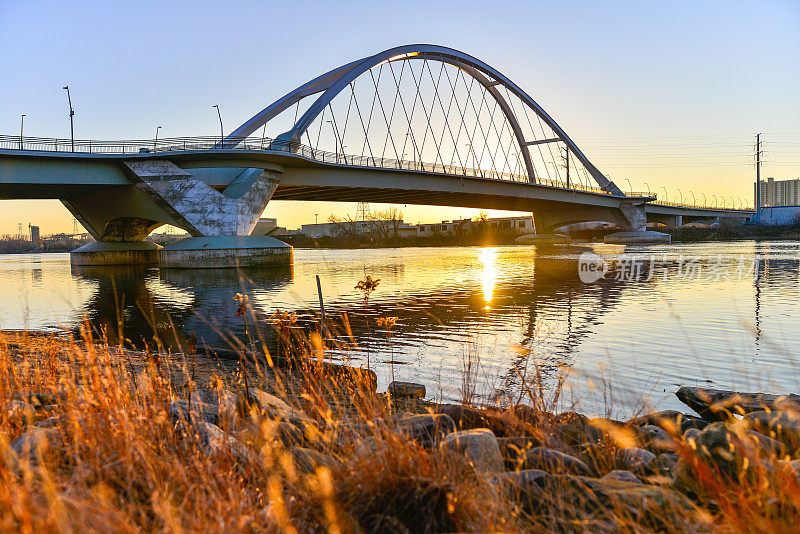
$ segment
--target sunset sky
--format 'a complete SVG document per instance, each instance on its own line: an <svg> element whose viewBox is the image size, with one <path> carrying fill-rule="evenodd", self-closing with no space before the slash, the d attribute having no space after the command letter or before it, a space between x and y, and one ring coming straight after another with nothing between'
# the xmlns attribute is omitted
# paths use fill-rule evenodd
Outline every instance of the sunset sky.
<svg viewBox="0 0 800 534"><path fill-rule="evenodd" d="M219 126L213 104L219 105L228 132L287 92L335 66L401 44L425 42L454 47L489 63L527 91L566 131L590 159L623 189L648 190L670 200L723 197L752 204L754 135L761 131L767 152L762 177L800 178L800 2L773 2L469 2L162 2L38 2L6 0L0 2L0 64L0 134L18 135L23 112L26 136L69 138L69 122L64 84L69 84L74 104L76 139L152 139L157 125L162 127L158 137L218 135ZM72 230L72 216L56 201L0 201L0 234L16 233L18 223L39 225L45 234ZM354 213L353 204L272 202L264 213L290 228L335 214ZM408 223L431 222L476 214L478 210L400 206Z"/></svg>

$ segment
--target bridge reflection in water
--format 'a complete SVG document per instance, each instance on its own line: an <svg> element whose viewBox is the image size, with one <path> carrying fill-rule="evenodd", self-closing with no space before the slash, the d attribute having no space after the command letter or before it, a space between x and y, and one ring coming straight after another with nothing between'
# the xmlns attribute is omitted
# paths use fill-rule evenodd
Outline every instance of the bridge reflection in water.
<svg viewBox="0 0 800 534"><path fill-rule="evenodd" d="M665 408L681 408L671 403L671 392L677 385L712 379L718 387L789 392L800 386L793 347L800 341L800 314L793 313L800 299L799 242L745 242L689 244L643 249L595 246L593 250L608 259L630 260L640 254L657 256L653 271L645 260L633 280L615 280L614 275L593 284L583 284L577 275L580 247L413 248L372 250L297 250L294 269L245 271L244 287L236 271L85 270L72 273L66 254L0 255L0 327L7 329L47 330L62 327L75 331L86 314L97 330L106 329L114 342L119 318L124 323L124 335L138 346L157 335L175 352L192 332L204 343L225 348L230 335L243 336L243 323L235 315L234 293L247 292L262 319L280 309L315 314L318 308L315 275L320 275L329 318L347 311L360 349L368 348L382 388L391 376L386 362L393 353L397 378L425 383L434 397L459 399L465 359L479 358L478 393L519 392L520 377L534 373L534 363L551 375L561 364L581 372L574 378L585 386L587 376L599 385L598 367L605 364L618 399L652 395ZM366 324L380 316L398 316L390 346L384 334ZM366 306L354 283L368 275L382 280ZM366 365L365 354L354 351L351 355L356 365ZM275 346L271 329L261 324L269 346ZM726 272L717 273L720 262Z"/></svg>
<svg viewBox="0 0 800 534"><path fill-rule="evenodd" d="M395 360L426 382L436 379L450 397L460 383L464 357L480 357L482 368L493 377L494 389L507 393L519 387L521 376L530 376L534 357L547 375L563 364L570 365L584 338L618 300L624 284L610 280L598 285L585 285L577 277L578 247L502 248L434 250L430 264L418 251L412 261L381 252L384 263L371 265L366 257L343 264L337 258L321 263L300 262L298 274L292 268L233 270L189 270L83 267L72 267L74 276L97 283L94 292L83 307L96 333L104 332L112 343L118 342L120 325L125 339L135 347L156 346L155 338L168 350L179 353L191 338L225 355L236 345L235 339L245 339L244 322L236 314L235 292L249 294L268 350L276 350L276 337L267 317L279 309L295 311L310 319L318 314L313 273L321 272L328 318L347 312L358 347L346 352L355 365L366 365L365 350L371 352L371 363L382 377L391 351ZM353 286L365 273L381 279L381 285L366 304ZM399 317L390 342L375 327L374 320L382 315ZM456 276L443 276L437 268L443 260L459 271ZM390 251L402 256L405 251Z"/></svg>

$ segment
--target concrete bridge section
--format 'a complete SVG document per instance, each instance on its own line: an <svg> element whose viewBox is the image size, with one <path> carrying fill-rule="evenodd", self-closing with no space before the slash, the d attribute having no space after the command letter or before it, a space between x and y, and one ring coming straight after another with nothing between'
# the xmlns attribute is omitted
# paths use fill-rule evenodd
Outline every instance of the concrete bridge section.
<svg viewBox="0 0 800 534"><path fill-rule="evenodd" d="M98 242L73 255L76 264L153 262L160 253L162 265L209 266L290 261L290 250L272 238L247 238L270 199L304 201L361 201L467 207L532 212L538 233L545 233L565 224L589 221L609 221L629 232L644 231L647 221L678 225L683 217L693 220L747 219L751 214L737 210L703 209L656 204L653 196L630 197L505 180L422 171L398 170L321 162L290 152L211 149L153 153L112 155L0 149L0 198L59 198ZM145 244L146 235L165 223L184 229L194 238L157 252L154 245ZM230 254L219 251L244 249Z"/></svg>

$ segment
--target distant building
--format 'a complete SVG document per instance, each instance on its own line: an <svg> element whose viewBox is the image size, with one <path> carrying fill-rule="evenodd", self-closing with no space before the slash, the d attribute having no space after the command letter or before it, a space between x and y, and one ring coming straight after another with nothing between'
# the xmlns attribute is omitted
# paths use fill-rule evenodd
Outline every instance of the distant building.
<svg viewBox="0 0 800 534"><path fill-rule="evenodd" d="M37 226L31 225L30 228L31 241L35 247L42 247L42 241L40 235L40 228Z"/></svg>
<svg viewBox="0 0 800 534"><path fill-rule="evenodd" d="M790 206L800 206L800 179L776 180L770 177L760 182L761 190L761 207L767 207ZM757 190L758 184L754 184L754 192L756 199L754 205L757 201Z"/></svg>
<svg viewBox="0 0 800 534"><path fill-rule="evenodd" d="M496 231L507 231L519 234L529 234L534 232L533 216L521 216L518 217L489 218L482 222L469 219L463 219L431 224L420 224L416 226L418 236L429 236L439 234L446 234L453 235L471 230L480 224L484 224L489 228Z"/></svg>
<svg viewBox="0 0 800 534"><path fill-rule="evenodd" d="M417 233L416 227L405 223L401 218L397 220L348 220L332 222L309 224L305 224L301 226L299 233L311 237L336 237L375 234L386 235L395 235L395 233L400 237L406 237L415 236Z"/></svg>
<svg viewBox="0 0 800 534"><path fill-rule="evenodd" d="M277 224L277 219L273 218L260 218L256 224L256 225L250 235L256 236L277 235L286 235L287 231L285 227L279 227Z"/></svg>

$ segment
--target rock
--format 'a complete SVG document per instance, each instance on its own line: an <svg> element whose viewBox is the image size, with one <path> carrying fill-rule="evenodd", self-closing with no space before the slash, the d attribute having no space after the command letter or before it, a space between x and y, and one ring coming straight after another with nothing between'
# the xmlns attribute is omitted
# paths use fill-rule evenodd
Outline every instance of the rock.
<svg viewBox="0 0 800 534"><path fill-rule="evenodd" d="M359 368L341 364L336 364L325 362L323 365L323 369L326 379L326 386L338 390L363 390L375 393L377 389L377 376L375 372L369 369Z"/></svg>
<svg viewBox="0 0 800 534"><path fill-rule="evenodd" d="M676 465L681 458L678 454L668 452L657 455L659 456L646 465L647 471L656 475L669 476L673 476Z"/></svg>
<svg viewBox="0 0 800 534"><path fill-rule="evenodd" d="M294 425L288 422L280 421L277 426L277 437L285 447L289 448L302 445L304 442L304 437L303 432Z"/></svg>
<svg viewBox="0 0 800 534"><path fill-rule="evenodd" d="M411 382L392 381L387 388L387 392L393 397L401 397L424 398L426 395L426 389L424 385Z"/></svg>
<svg viewBox="0 0 800 534"><path fill-rule="evenodd" d="M219 420L217 408L215 406L204 403L191 403L191 422L195 423L203 421L216 425ZM174 422L189 421L189 406L187 401L179 400L169 402L169 413Z"/></svg>
<svg viewBox="0 0 800 534"><path fill-rule="evenodd" d="M215 425L206 421L199 421L195 426L202 447L206 454L211 455L224 455L229 454L239 463L246 463L256 461L256 455L234 437L226 433L222 429Z"/></svg>
<svg viewBox="0 0 800 534"><path fill-rule="evenodd" d="M790 451L797 451L800 447L800 413L794 412L779 412L758 411L747 414L743 419L743 424L748 428L779 441L788 447Z"/></svg>
<svg viewBox="0 0 800 534"><path fill-rule="evenodd" d="M318 467L326 467L329 469L334 469L340 464L335 458L327 454L310 449L301 447L292 447L290 450L295 462L295 464L299 471L306 474L314 473Z"/></svg>
<svg viewBox="0 0 800 534"><path fill-rule="evenodd" d="M517 437L497 438L498 445L505 464L507 469L516 469L521 457L529 450L535 447L542 446L542 442L538 438L530 437L521 437Z"/></svg>
<svg viewBox="0 0 800 534"><path fill-rule="evenodd" d="M658 426L652 425L641 426L639 438L644 447L655 454L659 454L665 452L674 452L677 448L677 444L674 440L665 430ZM675 429L678 430L676 425Z"/></svg>
<svg viewBox="0 0 800 534"><path fill-rule="evenodd" d="M617 450L615 457L615 462L626 470L635 471L642 469L653 460L656 458L656 455L649 451L636 447L630 447Z"/></svg>
<svg viewBox="0 0 800 534"><path fill-rule="evenodd" d="M700 418L692 418L690 419L686 419L681 422L680 429L681 434L685 434L686 431L690 429L696 429L701 430L710 424L710 422Z"/></svg>
<svg viewBox="0 0 800 534"><path fill-rule="evenodd" d="M501 437L508 435L508 427L511 422L508 417L490 410L481 410L471 407L452 404L445 404L437 406L436 413L448 415L455 423L458 430L468 430L480 428L489 428L496 436Z"/></svg>
<svg viewBox="0 0 800 534"><path fill-rule="evenodd" d="M376 438L369 436L371 437L361 438L356 440L353 445L353 449L357 455L369 457L373 455L382 448L382 442Z"/></svg>
<svg viewBox="0 0 800 534"><path fill-rule="evenodd" d="M552 422L552 432L556 440L566 444L572 447L576 447L582 444L597 445L601 444L609 431L615 431L621 427L625 427L624 423L602 418L589 419L581 414L573 412L566 412L553 417Z"/></svg>
<svg viewBox="0 0 800 534"><path fill-rule="evenodd" d="M690 428L684 432L683 436L683 440L687 443L694 448L692 444L696 439L696 438L701 432L701 430L696 428Z"/></svg>
<svg viewBox="0 0 800 534"><path fill-rule="evenodd" d="M800 412L800 396L792 394L788 395L773 395L761 393L744 393L726 390L692 387L682 387L674 394L685 404L697 412L704 419L711 421L724 421L731 418L731 414L736 413L742 415L767 409L772 410L787 410Z"/></svg>
<svg viewBox="0 0 800 534"><path fill-rule="evenodd" d="M63 443L59 433L55 430L51 428L30 427L26 432L10 443L10 448L20 460L25 460L32 464L37 464L40 457L44 458L57 452Z"/></svg>
<svg viewBox="0 0 800 534"><path fill-rule="evenodd" d="M629 531L632 524L641 525L649 531L697 531L702 522L691 502L679 493L665 488L620 480L613 477L599 479L568 475L550 475L534 472L529 475L512 478L513 473L506 473L502 480L509 487L516 489L516 499L519 505L532 516L548 517L548 530L565 531ZM576 525L583 525L583 529L575 529ZM561 523L552 524L553 520Z"/></svg>
<svg viewBox="0 0 800 534"><path fill-rule="evenodd" d="M675 410L665 410L644 415L630 420L628 424L635 426L643 426L654 425L668 430L677 429L684 421L695 418Z"/></svg>
<svg viewBox="0 0 800 534"><path fill-rule="evenodd" d="M756 432L746 430L747 425L739 423L728 425L719 421L709 425L688 443L693 449L696 456L688 462L681 459L674 469L676 487L684 491L690 491L700 495L702 491L696 481L695 473L698 468L711 473L718 473L724 480L739 481L743 475L750 476L754 474L753 465L769 463L777 457L781 456L784 450L782 444Z"/></svg>
<svg viewBox="0 0 800 534"><path fill-rule="evenodd" d="M198 403L202 403L216 408L218 416L223 418L236 416L238 412L237 408L238 400L237 396L233 393L225 389L200 388L192 392L191 397L192 404Z"/></svg>
<svg viewBox="0 0 800 534"><path fill-rule="evenodd" d="M503 461L497 441L493 433L488 429L474 429L454 432L446 435L439 445L442 450L464 455L477 473L495 473L503 470Z"/></svg>
<svg viewBox="0 0 800 534"><path fill-rule="evenodd" d="M503 489L514 500L523 504L534 501L541 492L546 480L553 475L551 475L543 470L527 470L509 471L498 474L494 479L495 483Z"/></svg>
<svg viewBox="0 0 800 534"><path fill-rule="evenodd" d="M633 483L642 483L640 479L636 475L630 471L626 470L613 470L601 478L604 480L614 480Z"/></svg>
<svg viewBox="0 0 800 534"><path fill-rule="evenodd" d="M270 418L283 420L299 426L307 424L313 424L313 420L303 412L290 406L286 402L279 398L262 390L255 388L249 388L249 394L250 402Z"/></svg>
<svg viewBox="0 0 800 534"><path fill-rule="evenodd" d="M531 469L543 470L555 474L572 474L584 476L593 476L593 472L591 468L579 459L559 451L545 447L536 447L527 451L518 463L518 469L522 470Z"/></svg>
<svg viewBox="0 0 800 534"><path fill-rule="evenodd" d="M435 414L431 415L410 415L400 417L396 422L397 429L409 438L414 440L424 447L430 448L444 436L456 430L456 425L452 418L446 414Z"/></svg>

